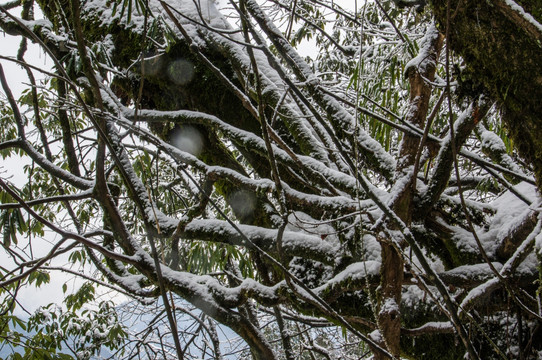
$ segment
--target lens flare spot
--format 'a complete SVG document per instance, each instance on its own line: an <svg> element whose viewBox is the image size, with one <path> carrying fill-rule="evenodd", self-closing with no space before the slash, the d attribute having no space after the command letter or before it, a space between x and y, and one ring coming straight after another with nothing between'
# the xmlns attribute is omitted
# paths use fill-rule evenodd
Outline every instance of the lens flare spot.
<svg viewBox="0 0 542 360"><path fill-rule="evenodd" d="M194 65L189 61L185 59L181 59L172 61L169 65L167 69L167 73L169 77L175 84L180 85L186 85L194 78L195 72Z"/></svg>
<svg viewBox="0 0 542 360"><path fill-rule="evenodd" d="M231 207L235 215L239 218L245 218L253 214L256 207L256 199L254 194L245 190L239 190L230 195L228 200Z"/></svg>
<svg viewBox="0 0 542 360"><path fill-rule="evenodd" d="M172 145L185 152L187 152L195 156L199 156L203 149L204 143L204 139L202 135L199 130L192 126L184 126L181 128L176 129L170 137Z"/></svg>

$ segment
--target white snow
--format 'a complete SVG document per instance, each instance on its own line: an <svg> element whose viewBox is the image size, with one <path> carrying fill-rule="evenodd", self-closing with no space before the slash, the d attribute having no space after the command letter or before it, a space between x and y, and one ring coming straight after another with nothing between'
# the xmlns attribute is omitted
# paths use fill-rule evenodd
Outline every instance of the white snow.
<svg viewBox="0 0 542 360"><path fill-rule="evenodd" d="M542 24L537 21L532 15L526 12L525 11L521 6L514 1L512 0L500 0L503 1L509 7L518 14L525 19L528 23L532 25L537 29L539 33L540 34L537 35L542 36Z"/></svg>
<svg viewBox="0 0 542 360"><path fill-rule="evenodd" d="M493 209L495 213L487 229L483 227L476 227L475 229L485 251L491 257L493 257L502 240L524 219L532 213L532 209L510 191L506 191L492 202L489 204L489 208ZM471 231L458 226L450 226L441 221L441 225L449 227L453 232L453 238L458 248L467 252L476 253L480 252ZM536 187L526 182L522 182L514 186L514 189L528 199L532 199L533 203L537 201L537 194Z"/></svg>
<svg viewBox="0 0 542 360"><path fill-rule="evenodd" d="M505 145L501 138L493 132L487 130L480 125L479 124L480 133L482 148L485 148L493 152L497 152L502 155L500 160L503 165L507 168L514 172L518 173L522 173L522 171L517 164L512 159L507 153Z"/></svg>
<svg viewBox="0 0 542 360"><path fill-rule="evenodd" d="M383 314L398 314L399 312L399 307L395 299L389 297L385 299L383 304L381 305L379 313L382 315Z"/></svg>
<svg viewBox="0 0 542 360"><path fill-rule="evenodd" d="M370 333L369 334L369 338L376 343L379 344L383 343L383 337L379 330L375 330Z"/></svg>
<svg viewBox="0 0 542 360"><path fill-rule="evenodd" d="M435 67L436 65L435 61L431 55L432 44L439 35L439 31L433 23L430 28L429 28L421 42L420 50L417 56L410 60L405 66L404 73L405 77L408 76L409 71L415 70L421 73L425 73L428 66Z"/></svg>
<svg viewBox="0 0 542 360"><path fill-rule="evenodd" d="M450 270L446 271L446 274L456 277L464 279L466 281L485 281L489 277L494 276L494 274L487 263L482 263L481 264L467 265L460 266ZM492 264L498 272L502 267L501 263L494 262Z"/></svg>
<svg viewBox="0 0 542 360"><path fill-rule="evenodd" d="M299 232L287 231L283 232L282 245L284 251L290 254L304 254L318 257L323 261L333 262L336 256L340 254L338 246L327 241L322 240L319 236L310 235ZM229 242L238 245L243 245L251 248L250 244L246 244L238 232L226 221L214 219L195 219L185 226L185 233L204 236L209 239L215 239L215 241ZM249 238L252 242L265 249L275 249L278 230L239 224L238 227L245 236Z"/></svg>
<svg viewBox="0 0 542 360"><path fill-rule="evenodd" d="M339 273L329 280L323 285L315 289L314 289L316 293L321 292L327 289L331 289L335 286L338 286L342 283L350 281L354 281L361 280L369 276L378 276L380 272L381 263L378 261L374 261L370 261L358 262L350 265L344 270Z"/></svg>

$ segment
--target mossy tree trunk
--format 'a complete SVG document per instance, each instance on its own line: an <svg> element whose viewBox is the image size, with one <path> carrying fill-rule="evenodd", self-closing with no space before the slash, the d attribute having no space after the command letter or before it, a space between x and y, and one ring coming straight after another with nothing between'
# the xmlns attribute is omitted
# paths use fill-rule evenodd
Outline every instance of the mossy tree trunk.
<svg viewBox="0 0 542 360"><path fill-rule="evenodd" d="M466 64L460 76L460 94L466 96L476 96L481 92L485 92L497 101L503 112L503 119L516 148L524 159L533 167L539 188L542 189L542 106L542 28L542 3L537 0L516 0L518 7L510 6L514 3L500 0L488 1L464 0L432 0L432 10L443 32L449 26L449 38L447 42L450 48L462 56ZM447 21L447 7L448 3L450 7L449 21Z"/></svg>

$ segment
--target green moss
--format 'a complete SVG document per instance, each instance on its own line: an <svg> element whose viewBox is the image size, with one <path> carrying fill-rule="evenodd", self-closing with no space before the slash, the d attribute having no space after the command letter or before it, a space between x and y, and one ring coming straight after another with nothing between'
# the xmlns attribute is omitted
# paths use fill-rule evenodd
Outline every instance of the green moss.
<svg viewBox="0 0 542 360"><path fill-rule="evenodd" d="M542 71L542 53L541 44L503 14L493 2L472 0L462 1L452 0L451 4L454 14L450 27L449 46L464 58L467 66L461 83L468 88L459 91L466 94L483 91L498 101L503 113L503 119L513 140L521 156L532 165L540 188L542 184L542 138L538 135L542 130ZM432 0L433 10L442 31L446 28L446 0ZM542 6L539 0L523 0L518 2L540 22L542 19Z"/></svg>
<svg viewBox="0 0 542 360"><path fill-rule="evenodd" d="M403 336L401 340L402 356L408 359L425 360L432 360L436 359L443 360L464 360L465 350L460 341L452 334L434 334L432 335L426 335L415 337L409 337Z"/></svg>
<svg viewBox="0 0 542 360"><path fill-rule="evenodd" d="M445 269L452 269L458 266L469 264L475 264L481 261L479 253L475 251L470 251L467 249L463 249L458 245L458 241L452 238L452 233L447 227L441 224L444 222L454 224L454 219L450 216L446 216L446 220L438 221L442 216L445 210L442 209L440 213L434 213L427 217L423 225L416 225L412 227L412 230L417 242L432 254L442 261ZM462 213L457 211L454 213ZM453 211L448 212L453 214Z"/></svg>

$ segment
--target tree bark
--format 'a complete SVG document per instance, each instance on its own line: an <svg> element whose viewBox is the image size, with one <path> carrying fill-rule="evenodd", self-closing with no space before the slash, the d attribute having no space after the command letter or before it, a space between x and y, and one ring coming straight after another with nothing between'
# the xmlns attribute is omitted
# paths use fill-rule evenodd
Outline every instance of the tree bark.
<svg viewBox="0 0 542 360"><path fill-rule="evenodd" d="M450 37L447 41L448 46L461 55L466 63L466 67L461 69L459 95L470 97L482 91L487 93L500 104L503 114L503 119L519 153L533 167L539 190L542 189L542 139L539 135L542 131L542 69L540 65L542 61L541 37L542 5L539 0L516 0L516 5L523 7L514 9L503 1L449 0L451 13L450 24ZM432 0L433 11L442 31L446 26L446 14L447 0Z"/></svg>
<svg viewBox="0 0 542 360"><path fill-rule="evenodd" d="M400 341L401 321L400 310L404 269L404 262L400 247L406 245L393 243L390 239L380 241L382 252L381 281L379 295L378 326L388 351L395 357L399 358L401 352ZM406 121L417 127L424 128L427 116L432 87L431 83L434 79L439 55L443 42L443 37L433 25L427 31L420 54L411 62L411 66L406 70L410 85L410 110L407 115ZM397 193L392 208L405 224L410 225L412 211L412 202L415 190L411 183L416 181L416 174L411 173L417 169L414 165L420 142L420 138L405 134L401 143L395 176L398 180L403 177L407 179L406 181L396 181L396 189ZM382 355L375 351L375 359L385 359Z"/></svg>

